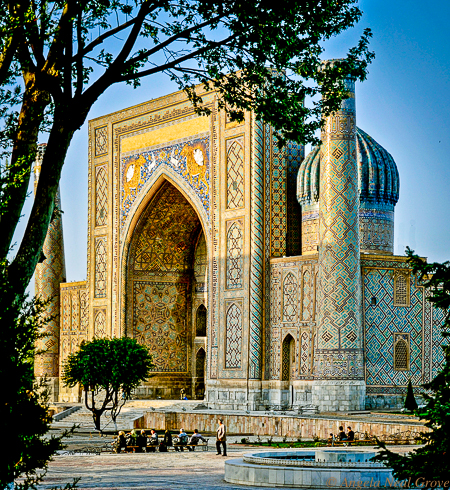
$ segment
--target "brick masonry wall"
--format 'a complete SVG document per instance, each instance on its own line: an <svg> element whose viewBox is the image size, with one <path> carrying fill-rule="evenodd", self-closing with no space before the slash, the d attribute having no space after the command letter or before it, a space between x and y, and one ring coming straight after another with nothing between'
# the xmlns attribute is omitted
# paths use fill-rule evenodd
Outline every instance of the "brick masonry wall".
<svg viewBox="0 0 450 490"><path fill-rule="evenodd" d="M414 432L429 431L426 427L420 424L385 423L326 418L305 418L285 416L259 415L248 415L237 414L233 415L221 415L229 435L287 436L293 438L311 438L316 435L324 439L331 433L338 433L338 426L351 426L354 431L371 435L389 435L409 431ZM148 412L140 419L135 421L135 428L154 428L158 430L176 430L180 428L190 431L196 428L201 432L216 432L219 415L215 414L172 412Z"/></svg>

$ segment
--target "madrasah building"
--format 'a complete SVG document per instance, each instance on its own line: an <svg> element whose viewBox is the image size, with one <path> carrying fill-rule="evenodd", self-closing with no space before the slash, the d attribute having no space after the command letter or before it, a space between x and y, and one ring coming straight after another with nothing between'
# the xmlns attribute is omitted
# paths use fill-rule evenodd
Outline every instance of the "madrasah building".
<svg viewBox="0 0 450 490"><path fill-rule="evenodd" d="M48 350L36 360L35 373L51 379L54 401L79 401L80 390L65 388L60 379L65 359L84 341L99 337L131 336L149 348L154 361L153 375L134 392L137 398L179 398L181 390L215 408L257 410L277 407L294 408L314 404L322 411L355 410L402 406L409 379L417 390L436 375L443 361L441 329L444 315L426 300L428 293L413 274L404 256L393 256L394 208L399 196L399 175L392 155L356 125L354 82L348 81L349 96L340 111L328 117L322 132L322 144L305 157L303 146L291 142L279 150L273 129L248 112L243 123L231 122L218 106L215 92L202 94L211 116L198 116L182 91L89 121L89 144L87 281L65 282L61 214L55 213L44 246L45 261L36 266L36 295L52 298L49 308L54 317L42 342ZM39 175L40 152L34 174Z"/></svg>

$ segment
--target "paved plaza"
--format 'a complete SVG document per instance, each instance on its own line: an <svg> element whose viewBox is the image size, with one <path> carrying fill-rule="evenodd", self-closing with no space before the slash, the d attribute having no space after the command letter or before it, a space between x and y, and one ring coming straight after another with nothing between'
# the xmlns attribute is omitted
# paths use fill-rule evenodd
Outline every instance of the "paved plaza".
<svg viewBox="0 0 450 490"><path fill-rule="evenodd" d="M48 489L58 486L63 487L75 478L81 478L77 488L84 490L98 489L109 490L118 489L122 490L135 489L162 490L182 489L187 490L209 489L246 490L255 490L262 487L240 486L226 483L223 479L225 460L239 458L245 453L258 451L256 447L229 444L228 457L219 456L215 454L214 445L210 440L209 452L198 451L178 453L174 452L141 454L125 453L120 454L106 453L99 455L67 454L57 455L50 464L48 473L39 489ZM87 442L86 436L76 435L71 441L68 449L75 449L80 450ZM394 449L400 452L410 451L413 446L399 446ZM93 436L89 439L94 446L100 444L101 439L97 436ZM268 447L260 448L267 451Z"/></svg>

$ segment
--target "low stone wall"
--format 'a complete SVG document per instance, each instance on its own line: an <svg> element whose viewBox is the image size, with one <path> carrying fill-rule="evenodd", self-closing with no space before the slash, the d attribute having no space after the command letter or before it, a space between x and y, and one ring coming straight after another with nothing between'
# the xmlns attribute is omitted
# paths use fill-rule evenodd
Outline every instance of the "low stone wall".
<svg viewBox="0 0 450 490"><path fill-rule="evenodd" d="M339 426L351 426L354 432L366 433L370 435L385 436L407 431L416 432L429 431L426 427L420 424L407 424L387 422L379 422L359 421L334 418L307 418L277 415L253 415L243 414L221 415L207 413L161 412L146 412L143 417L135 421L135 428L154 428L158 430L177 430L181 428L190 431L196 428L201 432L216 432L218 418L222 418L229 434L240 435L271 436L284 436L292 438L312 438L317 435L321 439L327 438L330 433L338 433Z"/></svg>

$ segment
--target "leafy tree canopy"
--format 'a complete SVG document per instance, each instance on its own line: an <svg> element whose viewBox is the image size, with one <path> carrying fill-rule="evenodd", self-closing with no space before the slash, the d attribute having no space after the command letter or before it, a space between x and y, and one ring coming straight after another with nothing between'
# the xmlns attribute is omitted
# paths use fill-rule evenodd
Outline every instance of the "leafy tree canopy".
<svg viewBox="0 0 450 490"><path fill-rule="evenodd" d="M22 295L17 295L8 281L6 272L8 264L0 263L0 324L2 329L0 339L0 368L2 383L2 401L0 405L0 414L1 432L5 449L2 453L2 471L0 471L0 488L4 488L15 479L20 477L24 480L19 488L28 488L40 481L45 474L45 468L53 453L62 447L61 437L44 437L49 430L51 419L49 413L45 385L34 381L33 364L35 349L35 341L39 336L39 330L45 320L43 314L46 304L38 300L29 301Z"/></svg>
<svg viewBox="0 0 450 490"><path fill-rule="evenodd" d="M114 422L126 399L130 398L132 390L136 388L139 384L149 376L152 365L151 358L147 347L140 344L134 339L127 337L109 339L105 338L98 338L91 341L82 343L78 351L70 355L64 364L63 381L66 386L73 387L79 383L83 386L85 393L85 403L87 408L92 411L96 429L100 431L100 417L106 411L111 411ZM102 399L97 398L102 391Z"/></svg>
<svg viewBox="0 0 450 490"><path fill-rule="evenodd" d="M26 288L37 263L50 219L64 159L73 134L84 122L93 103L112 84L123 82L137 86L142 77L163 72L186 91L199 113L208 113L202 106L201 91L213 89L219 94L219 107L227 109L233 118L240 119L246 110L253 111L277 130L280 137L305 142L314 140L314 132L320 127L322 115L337 109L346 95L343 80L347 75L363 81L373 54L368 49L369 30L365 30L356 46L340 61L318 70L323 54L323 42L354 25L362 15L355 0L342 0L273 2L232 0L90 0L28 1L20 2L0 2L0 110L3 120L0 136L0 146L8 159L0 174L0 215L2 226L0 241L0 257L6 257L24 202L39 133L45 130L49 135L34 204L25 234L11 267L18 288ZM324 96L320 101L313 97L320 94Z"/></svg>
<svg viewBox="0 0 450 490"><path fill-rule="evenodd" d="M431 431L422 433L422 441L425 445L415 450L405 457L386 449L385 445L379 443L383 449L377 459L384 462L394 469L394 475L399 480L409 480L411 486L417 485L424 489L440 487L450 488L450 346L447 340L450 336L450 262L428 264L407 247L407 254L414 273L418 275L424 286L430 290L431 296L427 299L437 307L443 309L445 314L442 332L445 342L442 347L444 352L444 361L443 368L433 380L423 386L430 393L424 393L425 407L415 410L415 414L425 421L424 425Z"/></svg>

